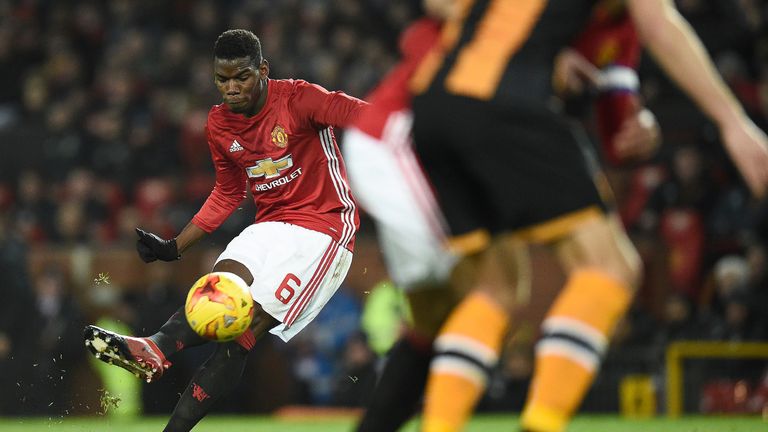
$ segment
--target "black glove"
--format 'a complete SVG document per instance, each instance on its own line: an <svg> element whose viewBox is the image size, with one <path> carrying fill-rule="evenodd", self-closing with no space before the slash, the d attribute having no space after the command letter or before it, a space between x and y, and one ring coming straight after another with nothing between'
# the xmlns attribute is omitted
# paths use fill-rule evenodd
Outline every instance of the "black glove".
<svg viewBox="0 0 768 432"><path fill-rule="evenodd" d="M139 238L136 246L139 255L142 260L147 263L157 260L168 261L174 261L180 259L180 255L177 246L176 239L165 240L152 233L146 232L139 228L135 228Z"/></svg>

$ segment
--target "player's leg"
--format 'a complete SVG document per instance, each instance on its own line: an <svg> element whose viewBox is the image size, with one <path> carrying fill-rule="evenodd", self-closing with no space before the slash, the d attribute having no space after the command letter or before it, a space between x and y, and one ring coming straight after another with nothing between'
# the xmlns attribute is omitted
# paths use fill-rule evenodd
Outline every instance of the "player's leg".
<svg viewBox="0 0 768 432"><path fill-rule="evenodd" d="M492 249L499 247L492 240L492 234L506 231L509 221L520 223L516 210L528 210L517 194L519 188L527 198L533 192L517 182L517 173L530 171L534 167L527 163L518 170L514 165L519 163L518 131L505 129L499 125L500 113L481 103L448 96L425 95L414 98L414 139L416 150L433 185L451 229L450 247L467 257L458 264L451 285L456 285L460 278L466 280L460 284L478 285L451 314L435 343L436 351L428 380L422 428L428 431L459 430L466 421L484 388L488 369L496 363L509 323L509 312L493 293L503 293L502 285L508 287L507 278ZM468 268L468 277L458 277Z"/></svg>
<svg viewBox="0 0 768 432"><path fill-rule="evenodd" d="M394 432L409 420L417 410L425 388L429 367L433 357L433 340L443 322L459 299L451 288L447 284L439 286L422 287L407 293L413 322L387 354L386 360L368 404L356 430L360 432Z"/></svg>
<svg viewBox="0 0 768 432"><path fill-rule="evenodd" d="M524 245L508 236L497 239L488 249L460 262L454 275L454 285L472 284L473 289L452 312L437 336L434 345L435 354L429 372L422 426L422 431L458 431L462 429L485 390L490 370L497 364L516 304L518 277L514 267L518 254L527 254ZM471 272L469 276L463 276L463 281L456 280L461 276L462 270Z"/></svg>
<svg viewBox="0 0 768 432"><path fill-rule="evenodd" d="M250 330L239 337L236 341L216 344L216 349L209 359L200 367L181 396L163 432L188 432L207 414L215 402L222 396L232 391L239 382L246 363L248 354L255 344L256 340L278 324L277 320L265 312L259 305L254 304L254 319ZM245 266L234 261L227 260L218 262L213 271L227 271L240 275L245 281L251 273L232 271Z"/></svg>
<svg viewBox="0 0 768 432"><path fill-rule="evenodd" d="M258 338L279 325L283 331L280 335L286 341L307 324L307 313L317 314L324 303L318 304L316 299L329 299L344 278L351 257L343 261L337 254L325 253L330 249L339 249L328 236L287 224L267 223L251 226L229 244L214 267L214 271L230 272L240 276L250 288L255 302L254 320L251 329L234 342L219 344L212 356L200 367L179 399L164 432L188 432L205 416L216 401L235 387L242 375L248 355ZM275 247L273 253L251 254L242 258L245 263L233 259L251 248L254 240L264 241L268 238L283 239L286 243L283 248ZM296 247L307 247L300 256L310 257L306 262L293 258ZM299 310L287 305L301 305L300 299L304 299L304 310L297 315L287 314L289 310ZM315 293L311 292L312 286L300 282L313 280L317 280ZM289 284L277 280L286 274L291 275ZM265 303L270 310L266 312L263 307ZM272 303L264 299L276 299ZM328 285L333 285L333 290L328 289ZM286 327L289 322L295 325ZM282 322L275 317L281 317Z"/></svg>
<svg viewBox="0 0 768 432"><path fill-rule="evenodd" d="M119 366L133 373L138 377L149 382L156 380L171 366L171 362L167 359L173 354L185 348L204 344L208 341L201 337L188 325L184 312L184 306L181 306L155 334L147 337L136 337L119 334L93 325L89 325L85 327L84 335L85 345L96 358L105 362Z"/></svg>
<svg viewBox="0 0 768 432"><path fill-rule="evenodd" d="M231 272L241 277L247 284L255 303L254 320L251 331L246 333L235 342L220 345L212 356L198 371L181 397L166 428L166 432L186 432L202 419L216 400L231 390L238 383L248 354L258 338L269 331L288 341L315 317L337 289L345 277L353 255L324 234L286 223L267 222L251 225L229 243L214 267L214 271ZM271 244L270 248L258 247L264 244Z"/></svg>
<svg viewBox="0 0 768 432"><path fill-rule="evenodd" d="M171 362L167 360L171 355L185 348L204 344L209 342L200 336L188 325L183 306L154 334L147 337L135 337L122 335L92 325L86 326L84 336L86 346L95 357L105 362L119 366L131 372L148 382L158 379L166 369L171 366ZM253 279L249 271L241 264L234 261L223 261L218 263L214 270L232 273L240 277L247 283Z"/></svg>
<svg viewBox="0 0 768 432"><path fill-rule="evenodd" d="M173 354L183 349L204 344L207 340L198 335L189 325L185 315L184 306L181 306L156 333L148 337L167 358Z"/></svg>
<svg viewBox="0 0 768 432"><path fill-rule="evenodd" d="M238 343L238 342L219 343L211 356L198 370L181 396L163 432L188 432L205 416L212 406L220 396L232 390L237 384L243 372L249 350Z"/></svg>
<svg viewBox="0 0 768 432"><path fill-rule="evenodd" d="M525 430L535 432L558 432L563 430L583 399L596 374L614 327L627 310L640 276L640 259L617 219L612 217L599 217L584 223L556 244L556 250L568 274L567 282L542 323L542 337L536 347L535 372L522 418L522 425Z"/></svg>
<svg viewBox="0 0 768 432"><path fill-rule="evenodd" d="M412 325L389 352L373 393L357 428L358 432L391 432L400 428L414 413L420 400L432 355L432 340L447 314L458 300L446 282L455 257L444 249L444 225L433 195L413 152L410 141L410 116L406 111L391 114L381 141L355 129L347 130L342 147L352 188L360 204L375 221L379 240L389 274L395 284L407 293L412 314Z"/></svg>
<svg viewBox="0 0 768 432"><path fill-rule="evenodd" d="M448 283L428 285L409 286L406 293L409 303L412 321L409 327L388 353L383 369L357 428L357 432L393 432L400 429L417 410L425 388L430 365L434 355L433 342L441 326L461 297Z"/></svg>

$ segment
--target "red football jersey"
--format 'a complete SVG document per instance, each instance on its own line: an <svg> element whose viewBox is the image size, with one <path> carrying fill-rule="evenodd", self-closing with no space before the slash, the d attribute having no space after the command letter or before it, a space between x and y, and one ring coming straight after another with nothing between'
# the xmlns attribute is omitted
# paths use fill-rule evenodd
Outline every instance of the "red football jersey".
<svg viewBox="0 0 768 432"><path fill-rule="evenodd" d="M624 121L637 113L643 107L638 95L639 83L634 69L638 66L641 50L641 45L631 17L626 9L620 2L609 0L597 3L589 23L573 44L574 48L597 67L603 69L603 83L596 103L597 125L604 156L606 161L613 165L623 163L616 152L614 140Z"/></svg>
<svg viewBox="0 0 768 432"><path fill-rule="evenodd" d="M400 62L385 76L379 84L365 99L372 104L365 114L353 125L363 132L374 138L381 139L386 125L392 113L410 109L412 96L408 84L411 77L423 57L438 39L440 34L440 22L427 18L422 18L409 25L403 32L399 41L399 46L402 58Z"/></svg>
<svg viewBox="0 0 768 432"><path fill-rule="evenodd" d="M638 66L641 52L641 44L632 20L626 8L617 1L600 2L596 5L590 20L586 27L575 40L572 46L597 67L602 68L611 65L622 65L633 69Z"/></svg>
<svg viewBox="0 0 768 432"><path fill-rule="evenodd" d="M251 118L231 112L225 104L214 106L209 112L206 127L208 143L216 171L215 187L192 222L207 232L215 231L246 197L246 187L249 186L257 209L256 222L276 221L289 223L327 234L341 245L351 250L359 221L356 205L347 181L345 168L333 132L333 126L343 127L355 121L366 103L340 92L330 92L319 86L300 80L277 80L269 79L267 101L259 113Z"/></svg>

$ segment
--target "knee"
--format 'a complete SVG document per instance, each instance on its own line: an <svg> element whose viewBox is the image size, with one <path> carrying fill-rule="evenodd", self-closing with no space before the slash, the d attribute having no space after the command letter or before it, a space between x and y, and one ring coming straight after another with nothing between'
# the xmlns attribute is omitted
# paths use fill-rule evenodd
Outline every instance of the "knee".
<svg viewBox="0 0 768 432"><path fill-rule="evenodd" d="M639 286L642 280L642 263L640 257L634 249L630 251L626 251L618 256L613 256L598 264L589 265L598 269L615 279L621 282L621 284L634 293Z"/></svg>
<svg viewBox="0 0 768 432"><path fill-rule="evenodd" d="M247 358L249 350L241 344L240 345L239 339L231 342L219 343L211 358L212 361L219 364L224 363L232 364L241 362Z"/></svg>
<svg viewBox="0 0 768 432"><path fill-rule="evenodd" d="M268 331L280 323L279 321L264 311L260 304L254 302L254 311L253 320L249 329L246 331L234 341L237 344L247 352L253 349L257 340Z"/></svg>
<svg viewBox="0 0 768 432"><path fill-rule="evenodd" d="M232 273L240 277L246 284L250 286L254 280L253 276L246 266L241 263L240 262L228 259L224 259L216 263L213 269L214 272L225 272Z"/></svg>
<svg viewBox="0 0 768 432"><path fill-rule="evenodd" d="M585 229L583 235L574 236L572 241L567 241L561 252L566 261L570 263L575 267L593 267L601 270L616 279L633 292L637 289L642 279L643 267L642 261L638 252L622 228L610 221L606 223L596 223Z"/></svg>
<svg viewBox="0 0 768 432"><path fill-rule="evenodd" d="M451 289L449 284L425 287L421 287L408 292L407 295L412 317L412 328L419 334L425 337L434 338L437 334L446 319L455 306L459 303L461 296Z"/></svg>
<svg viewBox="0 0 768 432"><path fill-rule="evenodd" d="M259 303L254 301L254 308L253 319L251 325L251 330L257 337L279 324L278 320L265 311Z"/></svg>

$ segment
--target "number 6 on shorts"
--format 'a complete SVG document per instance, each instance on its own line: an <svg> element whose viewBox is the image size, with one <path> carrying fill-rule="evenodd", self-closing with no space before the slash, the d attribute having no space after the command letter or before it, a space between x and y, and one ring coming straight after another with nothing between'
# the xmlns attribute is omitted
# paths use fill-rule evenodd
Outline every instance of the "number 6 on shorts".
<svg viewBox="0 0 768 432"><path fill-rule="evenodd" d="M295 290L301 287L301 282L299 278L295 275L288 272L278 288L275 292L275 296L278 300L284 304L288 304L294 295L295 294ZM291 281L296 286L291 286L290 283Z"/></svg>

